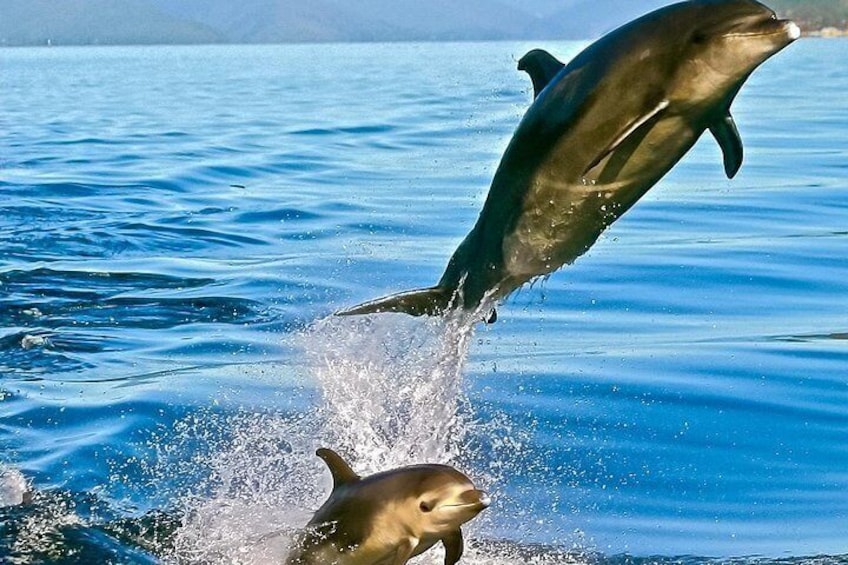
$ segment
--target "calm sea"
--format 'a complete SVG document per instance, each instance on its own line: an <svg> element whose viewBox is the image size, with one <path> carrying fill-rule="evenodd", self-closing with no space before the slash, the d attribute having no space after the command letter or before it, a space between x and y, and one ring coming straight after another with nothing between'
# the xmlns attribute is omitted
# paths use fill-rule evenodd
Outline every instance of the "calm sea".
<svg viewBox="0 0 848 565"><path fill-rule="evenodd" d="M567 60L583 46L572 42L206 47L0 49L0 503L12 504L30 489L29 503L0 509L0 561L12 563L279 563L290 535L323 500L330 477L313 453L321 445L342 451L361 474L421 461L451 462L493 494L494 505L466 526L466 564L704 562L735 557L742 563L847 563L848 555L848 259L848 41L807 39L777 55L754 74L733 106L747 158L736 180L724 179L719 149L708 136L578 262L508 299L492 327L388 315L364 319L325 319L333 310L381 295L435 283L455 247L475 221L500 156L531 97L530 81L514 67L530 47L544 47ZM435 550L415 563L441 563Z"/></svg>

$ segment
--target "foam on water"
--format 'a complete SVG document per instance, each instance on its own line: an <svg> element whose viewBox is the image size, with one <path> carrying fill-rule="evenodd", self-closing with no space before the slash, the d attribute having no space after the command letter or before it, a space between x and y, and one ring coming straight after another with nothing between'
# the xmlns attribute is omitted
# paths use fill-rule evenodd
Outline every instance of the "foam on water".
<svg viewBox="0 0 848 565"><path fill-rule="evenodd" d="M67 494L45 494L32 492L27 480L17 469L0 469L0 540L4 545L4 550L0 555L0 562L12 565L22 565L35 562L58 562L73 552L63 542L63 529L83 526L86 522L75 510L75 504Z"/></svg>
<svg viewBox="0 0 848 565"><path fill-rule="evenodd" d="M0 463L0 507L19 505L25 502L30 496L30 491L28 483L23 474L17 469L5 467Z"/></svg>

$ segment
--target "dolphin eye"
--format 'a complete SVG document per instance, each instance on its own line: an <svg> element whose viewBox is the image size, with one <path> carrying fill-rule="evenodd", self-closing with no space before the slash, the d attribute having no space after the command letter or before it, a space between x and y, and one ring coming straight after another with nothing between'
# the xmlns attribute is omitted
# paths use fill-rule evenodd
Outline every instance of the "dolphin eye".
<svg viewBox="0 0 848 565"><path fill-rule="evenodd" d="M431 512L432 511L432 507L426 502L422 501L419 506L419 508L422 512L427 513Z"/></svg>
<svg viewBox="0 0 848 565"><path fill-rule="evenodd" d="M695 32L692 36L692 42L696 44L704 43L707 39L705 34L702 32Z"/></svg>

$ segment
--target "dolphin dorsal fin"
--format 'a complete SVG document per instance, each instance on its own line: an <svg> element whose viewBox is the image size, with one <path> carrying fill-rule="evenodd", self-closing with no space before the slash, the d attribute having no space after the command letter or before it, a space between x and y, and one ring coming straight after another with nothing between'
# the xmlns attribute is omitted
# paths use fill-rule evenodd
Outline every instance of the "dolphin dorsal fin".
<svg viewBox="0 0 848 565"><path fill-rule="evenodd" d="M739 133L732 116L728 111L720 119L708 127L721 148L723 154L725 171L728 178L733 178L740 168L743 160L743 145Z"/></svg>
<svg viewBox="0 0 848 565"><path fill-rule="evenodd" d="M324 448L320 448L316 451L316 455L322 459L327 465L332 475L334 483L333 490L343 485L355 482L361 479L342 458L337 453L330 449Z"/></svg>
<svg viewBox="0 0 848 565"><path fill-rule="evenodd" d="M525 71L529 74L534 88L534 100L538 95L545 88L565 65L546 51L541 49L533 49L524 55L518 62L518 69Z"/></svg>

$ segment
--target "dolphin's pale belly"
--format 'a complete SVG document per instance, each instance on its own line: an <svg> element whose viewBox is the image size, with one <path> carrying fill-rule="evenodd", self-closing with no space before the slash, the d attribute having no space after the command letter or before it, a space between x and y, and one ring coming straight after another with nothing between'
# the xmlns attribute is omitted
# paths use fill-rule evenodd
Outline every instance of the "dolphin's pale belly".
<svg viewBox="0 0 848 565"><path fill-rule="evenodd" d="M618 148L584 175L581 170L584 164L570 161L572 139L556 149L548 161L531 179L515 229L503 238L503 278L524 281L549 273L574 260L588 250L604 230L631 207L642 196L688 151L701 133L680 117L674 116L660 121L643 137Z"/></svg>

